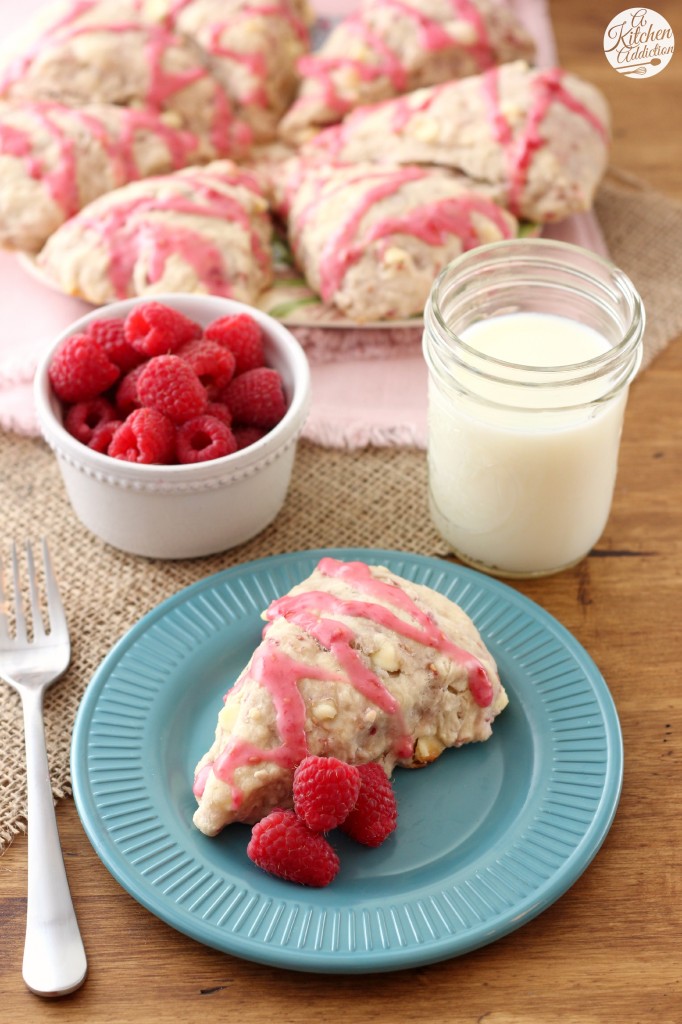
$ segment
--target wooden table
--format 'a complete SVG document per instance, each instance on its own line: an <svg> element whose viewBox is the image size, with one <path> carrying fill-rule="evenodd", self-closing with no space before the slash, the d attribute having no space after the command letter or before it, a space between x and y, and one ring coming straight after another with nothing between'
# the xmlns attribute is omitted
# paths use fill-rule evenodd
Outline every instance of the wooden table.
<svg viewBox="0 0 682 1024"><path fill-rule="evenodd" d="M632 389L622 449L620 481L613 510L598 556L588 557L575 571L517 587L562 621L592 654L610 685L619 710L626 748L623 794L614 825L595 861L566 895L538 918L497 943L453 961L395 974L354 977L297 974L252 964L210 950L180 935L148 913L117 885L97 858L82 830L72 801L64 800L57 809L65 860L89 958L90 976L81 991L57 1003L44 1002L25 991L21 976L25 899L26 842L19 838L0 861L0 1017L6 1021L177 1022L215 1018L252 1024L345 1019L352 1023L461 1021L494 1024L610 1024L622 1020L638 1024L678 1024L682 1019L682 939L680 741L682 726L679 626L682 484L680 413L682 349L678 341L662 354ZM682 109L682 55L676 55L665 72L650 80L624 80L605 63L601 42L606 22L619 6L584 0L555 0L551 3L563 65L589 77L606 92L614 112L613 164L682 200L680 113ZM682 41L682 21L676 0L657 0L656 10L667 16Z"/></svg>

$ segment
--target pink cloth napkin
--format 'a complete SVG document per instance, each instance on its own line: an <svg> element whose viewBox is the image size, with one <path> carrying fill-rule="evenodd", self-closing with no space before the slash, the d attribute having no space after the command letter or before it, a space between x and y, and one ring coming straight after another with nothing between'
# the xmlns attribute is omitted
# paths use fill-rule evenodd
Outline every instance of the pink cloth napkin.
<svg viewBox="0 0 682 1024"><path fill-rule="evenodd" d="M403 333L398 344L392 331L349 331L330 340L330 353L322 350L318 336L312 342L305 331L295 331L308 351L312 369L313 407L303 435L325 446L356 448L370 444L426 447L427 373L421 353L419 328ZM38 433L32 398L32 380L37 362L51 339L91 308L87 303L53 292L31 274L17 256L0 251L0 301L4 319L0 336L0 428L30 435ZM546 0L507 0L537 40L540 65L556 64L556 48ZM586 213L544 231L545 236L564 239L606 254L606 247L595 217ZM45 0L26 0L20 5L2 4L0 11L0 39L21 24ZM328 17L346 13L356 4L351 0L316 0L315 9Z"/></svg>

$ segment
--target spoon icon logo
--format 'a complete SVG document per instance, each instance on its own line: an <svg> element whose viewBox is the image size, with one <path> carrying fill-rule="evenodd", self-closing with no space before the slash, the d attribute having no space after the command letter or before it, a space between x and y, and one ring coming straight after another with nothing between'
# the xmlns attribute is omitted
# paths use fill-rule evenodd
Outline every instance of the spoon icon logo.
<svg viewBox="0 0 682 1024"><path fill-rule="evenodd" d="M655 11L645 8L630 8L619 13L609 22L604 35L604 50L606 58L614 69L624 77L638 78L651 77L659 73L667 66L674 52L674 34L667 20Z"/></svg>

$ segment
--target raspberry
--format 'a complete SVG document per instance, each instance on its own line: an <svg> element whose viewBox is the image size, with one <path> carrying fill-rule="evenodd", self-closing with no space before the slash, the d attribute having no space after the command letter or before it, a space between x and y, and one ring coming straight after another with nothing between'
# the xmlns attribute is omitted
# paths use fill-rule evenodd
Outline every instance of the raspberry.
<svg viewBox="0 0 682 1024"><path fill-rule="evenodd" d="M234 427L233 434L237 444L237 449L240 450L256 442L266 435L267 431L263 428L246 426Z"/></svg>
<svg viewBox="0 0 682 1024"><path fill-rule="evenodd" d="M126 373L142 362L144 356L129 344L125 336L125 322L121 317L91 321L87 329L87 333L105 353L112 362L119 367L122 372Z"/></svg>
<svg viewBox="0 0 682 1024"><path fill-rule="evenodd" d="M181 423L199 415L204 411L207 403L206 391L198 377L189 364L181 356L170 354L152 357L144 366L137 380L137 391L141 405L156 409L166 415L176 423Z"/></svg>
<svg viewBox="0 0 682 1024"><path fill-rule="evenodd" d="M360 791L361 777L357 768L333 757L323 757L312 755L305 758L295 770L293 780L293 790L294 810L312 831L327 831L336 827L346 818L355 805Z"/></svg>
<svg viewBox="0 0 682 1024"><path fill-rule="evenodd" d="M110 442L107 454L115 458L130 462L150 464L163 464L173 461L175 453L175 429L170 419L159 411L149 408L140 408L132 412L116 431Z"/></svg>
<svg viewBox="0 0 682 1024"><path fill-rule="evenodd" d="M141 401L138 394L137 387L137 382L142 371L146 364L143 363L127 373L121 380L118 385L115 394L115 402L118 412L124 417L137 408L141 407Z"/></svg>
<svg viewBox="0 0 682 1024"><path fill-rule="evenodd" d="M228 407L224 403L218 402L213 402L209 401L205 410L205 414L212 416L220 420L228 427L232 425L232 415Z"/></svg>
<svg viewBox="0 0 682 1024"><path fill-rule="evenodd" d="M216 417L204 414L182 423L177 429L176 438L176 452L179 463L193 463L211 460L231 454L237 450L237 445L230 427Z"/></svg>
<svg viewBox="0 0 682 1024"><path fill-rule="evenodd" d="M357 766L361 779L360 792L354 808L339 827L354 840L371 847L379 846L395 829L397 824L397 805L392 786L383 769L376 761Z"/></svg>
<svg viewBox="0 0 682 1024"><path fill-rule="evenodd" d="M90 400L108 389L119 377L120 371L93 339L82 333L71 335L55 354L49 367L48 376L53 389L58 398L65 402L73 403Z"/></svg>
<svg viewBox="0 0 682 1024"><path fill-rule="evenodd" d="M185 344L180 350L178 354L185 359L195 372L204 386L210 400L217 399L233 377L235 372L235 357L231 351L215 342L198 339Z"/></svg>
<svg viewBox="0 0 682 1024"><path fill-rule="evenodd" d="M201 336L202 331L200 326L177 310L157 302L152 301L140 305L131 310L125 321L125 337L133 348L147 357L155 356L175 351L188 341Z"/></svg>
<svg viewBox="0 0 682 1024"><path fill-rule="evenodd" d="M340 867L338 856L323 835L311 831L292 811L276 809L255 825L247 849L247 855L258 867L275 876L291 882L314 887L326 887L335 877Z"/></svg>
<svg viewBox="0 0 682 1024"><path fill-rule="evenodd" d="M234 378L225 390L222 397L231 410L234 421L246 425L270 428L280 421L286 410L286 403L283 392L281 377L274 368L261 367L244 372Z"/></svg>
<svg viewBox="0 0 682 1024"><path fill-rule="evenodd" d="M99 425L93 432L87 446L93 450L105 454L109 454L108 449L115 433L122 424L122 421L118 419L113 419Z"/></svg>
<svg viewBox="0 0 682 1024"><path fill-rule="evenodd" d="M69 408L64 419L64 428L79 441L84 444L89 445L95 432L103 425L115 419L116 413L114 407L111 402L101 396L89 400L76 403Z"/></svg>
<svg viewBox="0 0 682 1024"><path fill-rule="evenodd" d="M240 314L229 316L224 316L214 321L205 329L205 337L226 347L234 354L236 361L236 374L240 374L265 364L262 330L257 321L247 314Z"/></svg>

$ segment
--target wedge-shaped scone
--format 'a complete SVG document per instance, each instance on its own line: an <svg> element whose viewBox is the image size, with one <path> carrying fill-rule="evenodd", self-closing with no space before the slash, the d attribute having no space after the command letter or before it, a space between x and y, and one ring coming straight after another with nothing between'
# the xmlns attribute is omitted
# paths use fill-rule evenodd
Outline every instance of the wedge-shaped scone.
<svg viewBox="0 0 682 1024"><path fill-rule="evenodd" d="M369 161L446 166L460 172L520 218L536 222L558 221L573 213L589 209L608 162L609 109L598 88L558 68L535 70L523 62L513 62L480 75L416 91L403 97L354 111L342 124L325 130L303 147L304 159L348 163Z"/></svg>
<svg viewBox="0 0 682 1024"><path fill-rule="evenodd" d="M312 19L309 11L295 0L268 0L267 4L256 4L250 0L154 0L149 0L146 10L177 31L196 40L208 55L211 69L221 82L230 98L237 117L250 125L255 141L260 142L275 137L277 124L295 96L299 82L297 60L310 50L309 24Z"/></svg>
<svg viewBox="0 0 682 1024"><path fill-rule="evenodd" d="M35 253L61 224L97 197L133 180L174 171L190 165L206 162L216 156L207 139L167 124L163 116L153 111L97 104L74 108L51 102L27 103L0 102L0 246Z"/></svg>
<svg viewBox="0 0 682 1024"><path fill-rule="evenodd" d="M326 302L357 322L407 318L421 314L434 278L451 259L477 245L516 236L518 224L512 215L483 196L466 190L452 173L436 168L363 164L340 166L294 164L289 167L290 188L284 204L288 214L289 240L295 259L311 288Z"/></svg>
<svg viewBox="0 0 682 1024"><path fill-rule="evenodd" d="M167 292L194 292L224 295L251 304L272 279L271 226L267 204L253 176L229 161L216 161L210 164L132 183L97 198L52 234L36 259L39 269L61 290L98 305L123 298Z"/></svg>
<svg viewBox="0 0 682 1024"><path fill-rule="evenodd" d="M254 823L276 806L291 806L293 769L307 755L333 756L354 764L377 761L390 776L395 766L417 767L434 760L444 749L490 738L493 720L508 703L494 661L469 617L455 603L429 588L400 577L383 567L323 558L311 576L270 605L264 616L268 621L263 640L226 698L218 719L214 742L196 767L194 789L198 804L193 823L211 837L232 822Z"/></svg>
<svg viewBox="0 0 682 1024"><path fill-rule="evenodd" d="M492 66L520 58L533 60L535 44L508 6L495 0L383 0L363 0L353 14L337 23L319 49L301 60L299 66L302 80L296 100L281 122L282 136L299 141L325 125L336 123L356 106L375 102L425 86L478 73Z"/></svg>
<svg viewBox="0 0 682 1024"><path fill-rule="evenodd" d="M249 150L251 129L235 117L227 91L210 70L207 56L196 42L161 25L145 21L141 3L123 0L72 0L49 6L26 35L6 44L6 58L0 73L0 96L13 100L54 101L78 108L93 102L154 110L172 117L176 126L208 137L217 155L238 158Z"/></svg>

